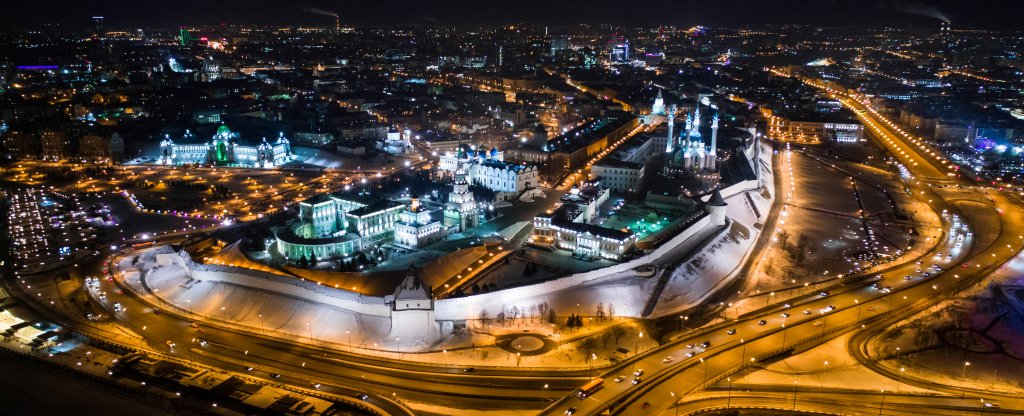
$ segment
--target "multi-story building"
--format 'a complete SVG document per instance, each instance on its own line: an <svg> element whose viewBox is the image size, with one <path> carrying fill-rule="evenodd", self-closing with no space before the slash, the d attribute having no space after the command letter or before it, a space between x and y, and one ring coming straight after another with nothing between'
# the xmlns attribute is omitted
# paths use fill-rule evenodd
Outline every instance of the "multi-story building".
<svg viewBox="0 0 1024 416"><path fill-rule="evenodd" d="M89 134L82 137L79 142L79 157L93 161L97 161L116 162L124 159L124 142L122 137L116 133L107 134Z"/></svg>
<svg viewBox="0 0 1024 416"><path fill-rule="evenodd" d="M599 179L601 183L612 191L631 194L635 194L639 192L643 182L644 177L645 165L634 162L629 162L616 159L606 158L593 165L590 172L592 177Z"/></svg>
<svg viewBox="0 0 1024 416"><path fill-rule="evenodd" d="M635 233L604 227L591 223L597 216L600 206L607 201L609 193L607 189L602 189L597 182L585 183L583 188L573 188L568 195L562 198L563 203L559 208L542 213L534 218L534 230L530 240L534 244L570 251L576 256L584 258L601 258L613 260L620 260L635 247L637 240Z"/></svg>
<svg viewBox="0 0 1024 416"><path fill-rule="evenodd" d="M13 159L17 160L36 157L40 155L39 148L39 143L36 139L36 136L22 131L10 130L2 136L2 141L4 156L9 159Z"/></svg>
<svg viewBox="0 0 1024 416"><path fill-rule="evenodd" d="M69 157L71 150L71 144L65 133L61 131L51 130L44 130L40 135L40 140L42 148L42 158L45 160L61 160Z"/></svg>
<svg viewBox="0 0 1024 416"><path fill-rule="evenodd" d="M632 114L621 112L615 112L598 118L566 132L548 141L545 149L551 153L550 161L565 171L574 170L583 166L594 156L602 152L612 143L626 136L639 125L639 118Z"/></svg>
<svg viewBox="0 0 1024 416"><path fill-rule="evenodd" d="M399 221L395 227L395 244L406 248L418 248L443 238L445 234L445 229L442 224L443 214L442 210L438 208L432 208L421 205L418 198L413 197L409 206L401 212Z"/></svg>
<svg viewBox="0 0 1024 416"><path fill-rule="evenodd" d="M207 142L197 142L182 144L177 144L167 136L160 144L160 153L159 160L161 164L171 165L188 164L211 164L225 166L260 167L275 167L290 161L294 159L289 141L281 132L273 145L264 138L258 145L245 145L238 142L239 135L233 132L225 125L221 125L212 139ZM182 140L188 141L193 140L193 135L187 130Z"/></svg>
<svg viewBox="0 0 1024 416"><path fill-rule="evenodd" d="M393 241L395 228L405 204L383 199L379 199L363 195L342 194L317 195L299 203L299 218L279 231L276 236L278 253L285 257L286 261L293 263L303 257L323 259L349 257L356 254L380 247Z"/></svg>

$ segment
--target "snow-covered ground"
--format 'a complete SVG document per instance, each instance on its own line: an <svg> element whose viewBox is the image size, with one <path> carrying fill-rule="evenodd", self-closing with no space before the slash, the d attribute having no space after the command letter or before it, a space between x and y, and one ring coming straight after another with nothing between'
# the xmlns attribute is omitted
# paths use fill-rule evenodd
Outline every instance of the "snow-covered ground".
<svg viewBox="0 0 1024 416"><path fill-rule="evenodd" d="M732 378L732 388L741 389L751 385L791 385L795 382L803 389L823 388L875 390L883 389L890 392L913 393L931 393L930 390L918 388L898 380L893 380L881 375L861 365L847 353L846 344L850 335L846 334L795 356L770 364L762 369L741 373ZM718 382L718 387L727 388L727 381Z"/></svg>

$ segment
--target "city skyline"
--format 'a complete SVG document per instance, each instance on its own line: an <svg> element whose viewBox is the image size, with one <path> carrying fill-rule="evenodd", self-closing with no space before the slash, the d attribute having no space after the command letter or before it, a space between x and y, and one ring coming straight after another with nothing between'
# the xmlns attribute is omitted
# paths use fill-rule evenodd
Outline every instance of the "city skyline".
<svg viewBox="0 0 1024 416"><path fill-rule="evenodd" d="M133 6L69 5L46 16L68 27L4 28L0 42L0 335L0 414L394 416L703 416L1024 414L1024 94L1024 39L1016 22L1006 30L973 30L971 21L1018 18L1012 4L980 10L944 2L925 4L900 1L763 4L754 2L545 5L535 2L475 5L464 2L358 4L336 14L328 1L284 6L260 1Z"/></svg>

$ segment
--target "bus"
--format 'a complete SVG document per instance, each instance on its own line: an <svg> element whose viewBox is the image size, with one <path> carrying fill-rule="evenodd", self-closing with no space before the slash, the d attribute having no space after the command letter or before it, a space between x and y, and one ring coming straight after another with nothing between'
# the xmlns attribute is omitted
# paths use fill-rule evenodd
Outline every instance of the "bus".
<svg viewBox="0 0 1024 416"><path fill-rule="evenodd" d="M584 385L579 388L578 393L580 399L583 399L591 395L600 389L603 385L604 379L598 377L590 381Z"/></svg>

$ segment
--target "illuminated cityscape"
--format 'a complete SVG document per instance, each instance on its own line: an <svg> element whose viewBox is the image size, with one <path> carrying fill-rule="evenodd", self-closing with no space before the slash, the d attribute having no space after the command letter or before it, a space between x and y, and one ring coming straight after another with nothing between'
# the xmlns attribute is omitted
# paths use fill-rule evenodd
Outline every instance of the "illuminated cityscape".
<svg viewBox="0 0 1024 416"><path fill-rule="evenodd" d="M0 414L169 415L701 415L1024 415L1024 121L1024 6L1013 1L760 2L539 3L397 2L385 5L306 0L294 3L223 0L200 5L25 4L0 19L0 359Z"/></svg>

